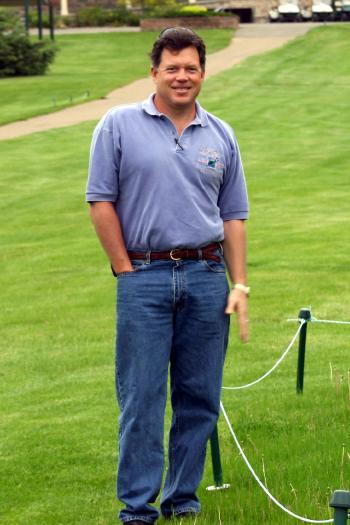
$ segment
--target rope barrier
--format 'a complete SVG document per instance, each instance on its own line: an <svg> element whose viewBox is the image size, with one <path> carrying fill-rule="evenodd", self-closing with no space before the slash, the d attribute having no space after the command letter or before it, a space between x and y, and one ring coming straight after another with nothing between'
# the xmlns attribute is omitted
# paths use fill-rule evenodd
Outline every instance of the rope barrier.
<svg viewBox="0 0 350 525"><path fill-rule="evenodd" d="M327 320L323 320L323 319L320 320L316 318L313 316L312 315L310 319L308 322L322 323L333 324L350 325L350 322L346 321ZM292 319L287 319L288 322L294 321L300 321L300 319L294 318Z"/></svg>
<svg viewBox="0 0 350 525"><path fill-rule="evenodd" d="M300 325L298 329L292 339L287 348L281 356L272 367L271 369L267 371L264 375L254 381L244 385L231 387L227 387L223 386L222 389L229 390L238 390L248 388L260 382L271 374L284 359L287 355L292 347L299 334L302 327L306 322L304 319L300 319Z"/></svg>
<svg viewBox="0 0 350 525"><path fill-rule="evenodd" d="M301 521L308 523L318 524L329 523L334 523L334 519L322 520L313 520L296 514L285 507L273 496L267 488L261 481L258 477L253 468L250 464L243 450L233 429L226 412L224 407L222 401L220 401L220 407L234 441L239 451L239 452L251 473L256 481L265 493L278 507L291 516Z"/></svg>
<svg viewBox="0 0 350 525"><path fill-rule="evenodd" d="M243 385L237 386L223 386L222 389L225 390L239 390L243 389L248 388L257 384L270 375L279 365L285 358L293 346L298 336L303 325L307 322L325 323L332 324L350 325L350 322L346 321L326 320L320 320L312 316L309 320L301 319L303 318L293 319L289 319L286 321L296 321L300 323L298 329L287 348L281 356L272 367L264 374L259 378L249 383Z"/></svg>
<svg viewBox="0 0 350 525"><path fill-rule="evenodd" d="M346 321L327 320L320 320L312 316L311 318L311 322L321 323L334 324L350 325L350 322Z"/></svg>

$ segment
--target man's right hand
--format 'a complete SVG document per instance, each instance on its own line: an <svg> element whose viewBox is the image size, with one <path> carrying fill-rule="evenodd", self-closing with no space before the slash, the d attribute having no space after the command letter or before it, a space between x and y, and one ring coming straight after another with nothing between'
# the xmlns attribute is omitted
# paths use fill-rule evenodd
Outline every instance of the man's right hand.
<svg viewBox="0 0 350 525"><path fill-rule="evenodd" d="M135 271L133 267L132 266L130 267L118 269L117 270L115 265L112 265L112 268L115 275L118 276L120 274L126 273L130 273L134 271Z"/></svg>
<svg viewBox="0 0 350 525"><path fill-rule="evenodd" d="M113 269L116 274L133 271L133 269L125 244L119 219L115 209L114 203L110 202L93 202L90 207L90 212L91 218L102 246L107 254Z"/></svg>

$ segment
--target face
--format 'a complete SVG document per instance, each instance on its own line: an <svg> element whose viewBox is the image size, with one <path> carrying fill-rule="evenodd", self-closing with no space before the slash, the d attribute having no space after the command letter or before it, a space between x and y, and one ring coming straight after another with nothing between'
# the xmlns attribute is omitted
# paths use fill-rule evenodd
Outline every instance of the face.
<svg viewBox="0 0 350 525"><path fill-rule="evenodd" d="M151 67L151 73L156 86L156 94L155 101L157 106L160 111L165 113L173 111L186 110L194 107L196 98L200 91L204 77L204 73L201 68L197 49L191 46L175 52L168 49L164 49L161 56L161 61L158 68Z"/></svg>

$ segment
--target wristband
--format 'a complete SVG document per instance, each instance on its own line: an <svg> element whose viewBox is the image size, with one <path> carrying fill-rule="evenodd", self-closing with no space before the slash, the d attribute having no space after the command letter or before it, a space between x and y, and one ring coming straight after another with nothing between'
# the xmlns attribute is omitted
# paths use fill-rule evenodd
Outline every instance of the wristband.
<svg viewBox="0 0 350 525"><path fill-rule="evenodd" d="M243 291L248 297L250 293L250 287L244 285L239 283L237 283L233 285L233 289L237 289Z"/></svg>

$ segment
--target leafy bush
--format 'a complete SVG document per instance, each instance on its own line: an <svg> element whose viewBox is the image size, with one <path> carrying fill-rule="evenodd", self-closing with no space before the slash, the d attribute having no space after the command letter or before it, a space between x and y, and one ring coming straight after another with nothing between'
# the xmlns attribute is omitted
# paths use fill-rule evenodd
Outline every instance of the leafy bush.
<svg viewBox="0 0 350 525"><path fill-rule="evenodd" d="M16 29L20 30L22 26L21 22L15 11L11 9L5 8L0 8L0 34L4 32L11 31L15 30Z"/></svg>
<svg viewBox="0 0 350 525"><path fill-rule="evenodd" d="M149 18L162 17L166 18L187 17L198 17L221 16L231 16L231 13L217 12L212 9L209 9L203 6L195 5L189 5L183 6L177 5L170 7L162 6L158 6L154 8L144 10L143 15L144 18Z"/></svg>
<svg viewBox="0 0 350 525"><path fill-rule="evenodd" d="M139 17L133 13L122 7L111 9L105 9L99 6L80 9L77 13L66 16L61 16L55 15L55 27L59 28L72 27L90 27L113 26L119 26L123 25L134 26L138 26L140 21ZM38 23L37 10L31 10L29 14L29 19L30 27L37 27ZM43 27L49 28L49 14L44 12L42 18Z"/></svg>
<svg viewBox="0 0 350 525"><path fill-rule="evenodd" d="M96 7L86 8L80 10L76 13L74 18L77 26L102 26L107 25L112 22L110 12L97 6Z"/></svg>
<svg viewBox="0 0 350 525"><path fill-rule="evenodd" d="M39 27L38 26L38 15L37 10L32 11L31 9L29 12L29 23L30 27L35 28ZM49 14L43 11L42 16L42 27L47 28L51 27L50 26ZM55 19L57 18L55 15Z"/></svg>
<svg viewBox="0 0 350 525"><path fill-rule="evenodd" d="M135 26L139 26L140 22L140 17L134 13L131 12L124 8L119 8L114 11L116 11L117 19L122 25Z"/></svg>
<svg viewBox="0 0 350 525"><path fill-rule="evenodd" d="M62 29L69 27L75 27L76 25L75 20L75 16L73 15L65 15L67 16L63 16L55 17L55 27Z"/></svg>
<svg viewBox="0 0 350 525"><path fill-rule="evenodd" d="M12 12L5 13L2 9L0 12L0 78L12 76L17 76L40 75L45 73L49 65L53 60L55 55L56 49L55 45L49 41L38 41L34 42L25 34L23 25L17 16Z"/></svg>
<svg viewBox="0 0 350 525"><path fill-rule="evenodd" d="M82 9L72 16L69 25L82 26L118 26L122 25L139 26L139 17L123 8L111 9L106 9L97 6L97 7L86 8Z"/></svg>
<svg viewBox="0 0 350 525"><path fill-rule="evenodd" d="M172 18L177 17L208 16L208 11L206 7L202 6L191 5L183 6L178 5L169 7L165 6L159 6L145 11L144 14L147 17L159 17Z"/></svg>
<svg viewBox="0 0 350 525"><path fill-rule="evenodd" d="M208 15L208 11L206 7L202 6L190 5L186 5L188 6L183 6L180 10L181 16L206 16Z"/></svg>

